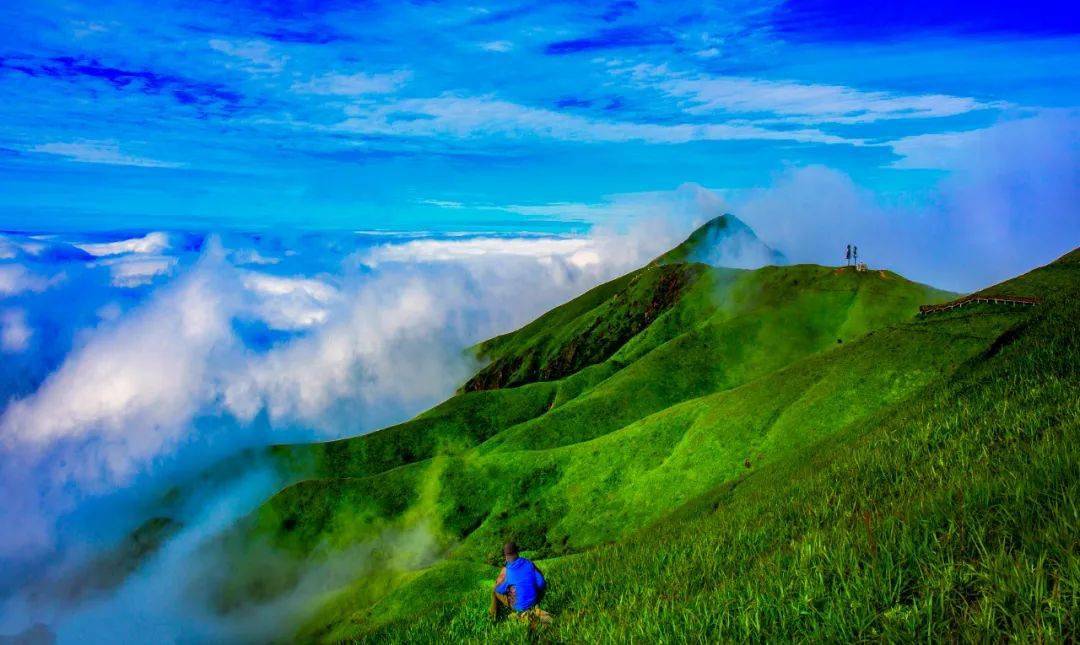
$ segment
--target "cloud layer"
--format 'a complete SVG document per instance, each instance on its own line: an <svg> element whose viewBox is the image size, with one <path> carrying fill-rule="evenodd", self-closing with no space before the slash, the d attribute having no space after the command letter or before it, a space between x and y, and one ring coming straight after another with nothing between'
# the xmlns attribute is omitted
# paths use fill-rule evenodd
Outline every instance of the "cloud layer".
<svg viewBox="0 0 1080 645"><path fill-rule="evenodd" d="M796 167L781 173L770 187L729 195L730 204L766 241L783 251L793 262L839 263L845 243L858 243L861 253L872 265L890 268L916 280L959 291L971 291L1008 278L1059 257L1080 244L1080 140L1076 116L1052 112L1029 120L1003 123L948 138L947 153L939 151L941 142L907 141L900 148L914 164L934 164L951 170L935 187L926 204L892 202L858 185L848 174L823 166Z"/></svg>
<svg viewBox="0 0 1080 645"><path fill-rule="evenodd" d="M689 180L717 187L760 187L781 164L829 164L875 190L931 186L939 166L966 134L1001 120L1023 120L1048 107L1071 109L1080 101L1077 40L1059 37L1072 27L1029 31L998 5L979 7L979 17L1019 27L981 35L937 25L931 34L903 28L897 41L796 38L769 3L731 2L720 5L612 2L589 8L576 3L299 3L246 2L200 5L164 0L152 9L135 1L42 0L5 3L0 16L11 28L0 63L0 89L17 99L0 104L0 229L121 229L132 225L174 230L197 220L204 229L251 226L428 227L438 214L429 202L528 204L599 200L607 193L665 190ZM449 225L478 224L489 214L463 209ZM841 27L851 11L832 11L836 24L812 25L808 35ZM914 15L889 19L900 26Z"/></svg>
<svg viewBox="0 0 1080 645"><path fill-rule="evenodd" d="M37 367L0 411L0 479L12 499L0 511L0 559L33 558L58 546L53 524L87 500L121 490L154 475L158 462L173 460L200 445L202 463L254 443L355 434L401 420L447 396L475 367L462 351L469 344L513 328L590 287L642 264L680 240L693 221L647 218L630 230L599 229L587 237L499 237L383 238L342 234L307 237L288 253L264 237L205 237L194 248L160 233L117 239L74 240L86 255L42 263L18 252L24 260L0 265L12 306L2 309L2 349ZM53 346L35 344L36 327L58 324L53 291L59 300L77 291L86 301L71 301L83 326L66 330L57 340L70 339L67 350L45 361ZM71 248L67 240L56 238L32 240L44 258L48 247ZM32 243L27 236L3 238L17 249ZM44 272L70 275L69 282L55 283Z"/></svg>

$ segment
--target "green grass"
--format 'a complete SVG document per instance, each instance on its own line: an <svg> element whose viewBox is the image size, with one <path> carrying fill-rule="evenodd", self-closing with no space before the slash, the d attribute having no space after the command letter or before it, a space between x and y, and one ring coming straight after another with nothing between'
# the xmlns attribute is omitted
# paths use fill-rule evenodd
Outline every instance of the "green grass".
<svg viewBox="0 0 1080 645"><path fill-rule="evenodd" d="M541 415L551 408L557 391L556 385L551 383L537 383L513 389L462 393L407 422L362 437L314 444L286 445L272 447L271 454L284 470L303 474L310 477L362 477L376 474L407 464L430 458L439 454L452 454L477 445L503 429Z"/></svg>
<svg viewBox="0 0 1080 645"><path fill-rule="evenodd" d="M678 302L707 269L698 263L647 267L595 289L540 318L519 331L491 340L475 348L477 356L491 361L463 386L466 391L511 387L531 382L557 380L606 359L630 339L637 335Z"/></svg>
<svg viewBox="0 0 1080 645"><path fill-rule="evenodd" d="M536 637L558 641L975 639L1065 640L1076 635L1078 500L1076 335L1077 253L997 288L1047 300L1031 310L979 305L918 319L917 305L954 297L887 272L859 272L806 265L737 272L676 263L631 273L553 311L532 325L480 346L493 359L530 364L517 387L465 392L407 423L351 440L274 449L280 467L303 479L274 496L223 540L233 566L218 596L222 611L286 592L312 564L333 562L336 554L359 548L375 553L346 585L317 601L299 631L281 640L466 641ZM491 626L485 615L500 544L514 538L543 566L553 586L544 603L557 620L538 635L510 622ZM603 346L554 381L567 347ZM657 309L653 293L678 282L677 298ZM618 317L649 322L638 330Z"/></svg>
<svg viewBox="0 0 1080 645"><path fill-rule="evenodd" d="M1050 305L998 336L999 341L962 363L949 378L935 379L905 398L768 464L752 465L624 541L543 563L554 586L545 604L559 617L540 637L556 641L589 642L607 641L756 640L848 641L857 640L1002 640L1061 642L1075 638L1080 607L1080 465L1075 444L1080 428L1080 385L1076 368L1080 356L1074 300ZM351 632L356 639L421 643L438 637L456 642L526 637L525 629L515 624L491 625L484 615L483 571L470 578L458 576L457 592L419 611L407 612L399 594L390 595L370 613L392 617L384 624ZM1002 315L991 310L925 323L956 328ZM426 575L442 577L438 566Z"/></svg>

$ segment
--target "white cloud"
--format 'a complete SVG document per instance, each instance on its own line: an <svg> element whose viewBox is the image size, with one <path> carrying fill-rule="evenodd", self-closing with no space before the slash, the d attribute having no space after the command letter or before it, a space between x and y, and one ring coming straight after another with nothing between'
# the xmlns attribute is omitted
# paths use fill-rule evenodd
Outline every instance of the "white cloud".
<svg viewBox="0 0 1080 645"><path fill-rule="evenodd" d="M250 420L264 408L275 422L298 420L318 424L327 413L343 403L358 406L362 414L353 417L353 422L382 408L407 406L443 397L464 374L464 363L454 355L459 344L450 341L454 334L445 328L457 295L464 304L466 295L451 281L432 276L385 273L354 286L334 313L316 332L260 355L251 356L227 377L222 394L223 406L242 420Z"/></svg>
<svg viewBox="0 0 1080 645"><path fill-rule="evenodd" d="M540 313L599 283L637 267L669 248L689 232L686 227L657 219L644 220L631 230L619 232L601 228L587 238L470 238L447 240L415 240L379 246L359 253L352 261L370 268L339 289L340 297L331 304L328 318L312 333L243 362L227 380L222 401L228 410L242 419L250 419L264 408L275 422L299 419L314 424L343 404L353 410L347 417L355 430L356 409L365 411L368 418L386 408L398 410L443 397L474 367L460 356L460 347L522 325Z"/></svg>
<svg viewBox="0 0 1080 645"><path fill-rule="evenodd" d="M105 23L85 21L80 20L72 23L70 27L74 36L81 39L90 36L110 32L110 28L115 26L115 23Z"/></svg>
<svg viewBox="0 0 1080 645"><path fill-rule="evenodd" d="M1025 148L1046 151L1057 149L1056 156L1063 156L1067 147L1077 142L1080 118L1075 112L1067 110L1047 110L1034 116L999 122L985 128L962 131L915 135L895 140L889 143L895 153L901 157L891 167L905 169L913 168L924 169L953 170L969 167L981 160L1000 160L1006 155L1015 153L1016 143L1027 140ZM1054 172L1055 168L1046 168L1045 171Z"/></svg>
<svg viewBox="0 0 1080 645"><path fill-rule="evenodd" d="M981 133L980 131L965 131L918 135L895 140L889 144L895 153L901 157L890 167L901 169L950 169L961 163L963 155L969 154L972 143L976 141Z"/></svg>
<svg viewBox="0 0 1080 645"><path fill-rule="evenodd" d="M112 286L131 288L137 287L152 283L156 277L171 274L179 261L175 257L152 255L124 255L124 256L103 260L97 263L109 267Z"/></svg>
<svg viewBox="0 0 1080 645"><path fill-rule="evenodd" d="M375 247L361 252L350 262L368 267L341 286L334 297L303 279L275 284L274 293L315 293L324 299L328 315L312 332L263 354L249 356L225 381L223 405L240 419L250 419L264 408L276 423L298 420L318 425L329 413L345 405L354 432L357 418L393 420L386 410L414 409L421 402L432 402L448 394L473 368L460 354L460 347L519 326L557 303L652 259L687 231L645 226L622 233L602 230L587 238L504 238L416 239Z"/></svg>
<svg viewBox="0 0 1080 645"><path fill-rule="evenodd" d="M12 450L22 446L43 453L56 444L67 442L92 442L93 447L63 472L63 478L75 481L88 492L127 480L150 459L166 451L184 436L193 415L215 392L215 375L211 370L212 354L229 351L231 335L227 310L210 274L201 269L179 284L171 287L151 304L90 337L86 344L71 352L65 361L30 397L12 402L0 418L4 441Z"/></svg>
<svg viewBox="0 0 1080 645"><path fill-rule="evenodd" d="M210 48L232 58L244 61L239 67L245 71L254 74L262 74L277 73L281 71L288 60L287 56L275 52L273 47L268 42L256 40L232 41L221 39L213 39L208 42Z"/></svg>
<svg viewBox="0 0 1080 645"><path fill-rule="evenodd" d="M542 204L515 204L487 207L493 210L499 210L531 217L613 224L633 221L643 218L671 215L670 210L673 204L674 191L641 191L628 193L619 193L605 196L603 200L598 202L558 202Z"/></svg>
<svg viewBox="0 0 1080 645"><path fill-rule="evenodd" d="M225 292L216 282L213 259L207 259L180 282L166 287L150 302L116 324L101 329L67 357L62 365L29 397L12 402L0 417L0 426L5 442L44 447L66 440L94 438L100 443L87 462L72 465L67 475L85 483L108 482L129 476L136 465L161 452L179 438L193 415L210 396L215 386L208 359L216 352L229 351L231 333Z"/></svg>
<svg viewBox="0 0 1080 645"><path fill-rule="evenodd" d="M62 275L58 275L51 278L47 278L31 271L19 264L2 264L0 268L0 297L15 295L26 292L42 292L62 279Z"/></svg>
<svg viewBox="0 0 1080 645"><path fill-rule="evenodd" d="M266 256L254 249L235 249L230 251L230 258L235 264L242 265L272 265L280 263L282 259L275 257Z"/></svg>
<svg viewBox="0 0 1080 645"><path fill-rule="evenodd" d="M981 132L962 147L967 151L957 155L949 172L937 187L940 195L936 208L948 224L942 235L956 247L939 271L941 275L960 276L976 286L993 283L1054 259L1076 247L1080 240L1080 123L1075 113L1054 111L1030 119L1002 122Z"/></svg>
<svg viewBox="0 0 1080 645"><path fill-rule="evenodd" d="M3 243L0 243L0 259L7 259L16 257L20 250L24 253L33 256L38 256L48 249L50 245L46 243L32 239L22 239L17 242L9 242L10 245L5 251Z"/></svg>
<svg viewBox="0 0 1080 645"><path fill-rule="evenodd" d="M731 198L732 208L766 243L782 251L792 263L840 264L846 243L856 243L865 251L867 260L878 266L889 266L890 258L886 257L877 241L883 236L898 236L895 226L891 226L886 214L875 203L872 195L862 190L845 174L825 166L809 166L789 169L778 176L770 186L741 192Z"/></svg>
<svg viewBox="0 0 1080 645"><path fill-rule="evenodd" d="M706 193L714 194L693 183L687 183L674 190L617 193L603 196L602 200L594 202L557 202L534 204L470 204L429 200L424 203L451 209L466 209L484 211L501 211L530 217L566 221L580 221L609 226L630 224L640 220L661 219L677 222L680 227L693 222L701 223L707 218L702 214L707 210L700 202ZM719 210L713 216L723 213Z"/></svg>
<svg viewBox="0 0 1080 645"><path fill-rule="evenodd" d="M76 142L54 142L36 145L28 148L29 151L63 157L75 162L99 164L157 168L181 168L185 164L132 155L122 152L117 143L105 141L78 141Z"/></svg>
<svg viewBox="0 0 1080 645"><path fill-rule="evenodd" d="M0 312L0 349L9 353L18 353L24 351L28 346L34 332L27 324L25 311L21 309L11 309Z"/></svg>
<svg viewBox="0 0 1080 645"><path fill-rule="evenodd" d="M272 296L282 296L297 293L301 293L319 302L327 302L337 295L336 290L330 285L319 280L302 278L286 277L254 272L247 272L243 278L243 283L246 288L260 294Z"/></svg>
<svg viewBox="0 0 1080 645"><path fill-rule="evenodd" d="M323 95L358 96L370 94L386 94L394 92L411 78L411 72L400 70L391 73L381 74L367 74L362 72L351 74L330 74L313 78L305 82L293 84L291 89L295 92Z"/></svg>
<svg viewBox="0 0 1080 645"><path fill-rule="evenodd" d="M253 307L254 315L265 322L271 328L282 330L300 330L326 322L329 312L329 306L339 298L338 290L325 282L315 279L278 276L254 272L244 272L241 276L241 282L246 289L256 295L255 303Z"/></svg>
<svg viewBox="0 0 1080 645"><path fill-rule="evenodd" d="M860 145L861 141L828 134L815 129L770 129L747 124L701 123L660 124L602 120L540 108L535 108L490 97L461 97L446 95L433 98L409 99L378 106L354 105L347 110L349 117L336 127L345 131L393 136L470 138L491 136L516 137L537 137L580 142L616 142L639 141L650 143L674 144L713 140L767 140Z"/></svg>
<svg viewBox="0 0 1080 645"><path fill-rule="evenodd" d="M156 254L168 249L170 245L169 235L162 232L152 232L140 238L133 238L112 242L75 244L75 246L92 255L98 257L131 253L142 254Z"/></svg>
<svg viewBox="0 0 1080 645"><path fill-rule="evenodd" d="M95 313L99 320L105 322L110 322L118 320L123 313L122 307L116 302L110 302L99 307Z"/></svg>
<svg viewBox="0 0 1080 645"><path fill-rule="evenodd" d="M730 114L753 115L757 124L770 123L770 117L806 124L837 123L841 124L866 123L890 119L937 118L953 116L979 110L1005 107L1003 103L982 101L972 98L938 94L900 94L891 92L862 90L840 85L818 84L786 80L772 80L727 76L703 76L670 70L666 65L639 64L631 67L613 67L613 73L629 78L642 86L655 88L665 95L680 100L686 113L698 115L723 113Z"/></svg>
<svg viewBox="0 0 1080 645"><path fill-rule="evenodd" d="M14 259L19 254L19 246L4 236L0 235L0 260Z"/></svg>
<svg viewBox="0 0 1080 645"><path fill-rule="evenodd" d="M461 209L465 208L465 204L458 201L430 199L420 200L420 203L446 209Z"/></svg>
<svg viewBox="0 0 1080 645"><path fill-rule="evenodd" d="M513 47L513 43L506 40L498 40L486 42L481 44L481 49L492 52L498 52L502 53L510 51Z"/></svg>
<svg viewBox="0 0 1080 645"><path fill-rule="evenodd" d="M466 239L439 239L415 240L402 243L378 246L363 255L361 262L373 267L385 262L415 262L452 261L485 256L513 256L540 259L565 258L572 263L581 266L599 261L589 251L592 242L586 238L565 238L549 237L527 238L477 237Z"/></svg>
<svg viewBox="0 0 1080 645"><path fill-rule="evenodd" d="M74 258L81 254L75 253L71 245L58 239L56 235L25 235L13 234L8 236L0 235L0 260L23 258L27 256L46 261L63 257Z"/></svg>
<svg viewBox="0 0 1080 645"><path fill-rule="evenodd" d="M925 139L899 149L911 155L913 165L933 165L951 170L920 204L888 204L836 169L819 166L788 169L770 187L731 194L733 208L768 243L784 252L791 261L839 264L845 243L857 243L861 255L874 266L893 269L909 278L958 291L977 290L1046 263L1075 248L1080 240L1080 192L1078 130L1074 116L1060 113L1004 123L945 140L949 152L937 157Z"/></svg>

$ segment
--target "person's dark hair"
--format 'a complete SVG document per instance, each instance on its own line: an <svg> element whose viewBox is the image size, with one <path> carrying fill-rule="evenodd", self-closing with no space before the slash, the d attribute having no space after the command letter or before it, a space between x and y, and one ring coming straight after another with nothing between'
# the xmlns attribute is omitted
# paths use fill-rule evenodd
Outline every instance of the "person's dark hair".
<svg viewBox="0 0 1080 645"><path fill-rule="evenodd" d="M515 542L511 541L505 543L503 549L503 556L519 556L519 551L518 547Z"/></svg>

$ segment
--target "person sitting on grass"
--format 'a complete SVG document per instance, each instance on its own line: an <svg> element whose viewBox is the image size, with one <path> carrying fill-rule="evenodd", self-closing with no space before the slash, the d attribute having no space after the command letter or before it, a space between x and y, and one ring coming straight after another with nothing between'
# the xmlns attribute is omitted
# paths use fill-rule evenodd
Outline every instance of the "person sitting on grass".
<svg viewBox="0 0 1080 645"><path fill-rule="evenodd" d="M497 617L500 606L508 607L519 616L534 614L545 623L547 614L536 607L546 588L546 582L541 572L530 560L520 557L517 545L513 542L507 542L502 549L506 565L500 572L496 580L491 608L492 619Z"/></svg>

